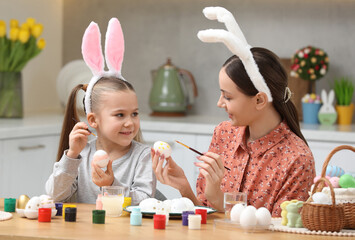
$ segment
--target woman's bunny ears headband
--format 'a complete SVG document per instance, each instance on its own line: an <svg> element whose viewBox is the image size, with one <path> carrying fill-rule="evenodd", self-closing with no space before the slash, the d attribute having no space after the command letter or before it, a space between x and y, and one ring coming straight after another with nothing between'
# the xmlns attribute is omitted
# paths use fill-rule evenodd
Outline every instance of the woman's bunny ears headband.
<svg viewBox="0 0 355 240"><path fill-rule="evenodd" d="M124 55L124 38L122 30L120 23L117 18L112 18L108 24L108 28L106 33L105 50L105 57L107 66L109 71L104 70L105 65L105 61L102 53L101 42L101 36L100 31L98 26L95 22L91 22L84 34L82 42L82 52L83 58L86 63L92 72L93 76L90 81L87 88L85 95L85 107L86 113L92 112L91 105L91 95L93 87L98 80L103 77L116 77L120 79L125 80L122 76L121 71L122 64Z"/></svg>
<svg viewBox="0 0 355 240"><path fill-rule="evenodd" d="M220 22L224 23L228 31L221 29L213 29L203 30L198 32L198 37L201 41L206 42L220 42L224 43L231 52L236 55L240 58L245 68L248 75L256 89L260 92L264 92L267 96L269 102L272 102L272 96L270 90L267 85L263 77L260 72L251 52L251 46L247 42L239 26L233 16L229 11L222 7L206 7L203 11L205 17L211 20L217 20Z"/></svg>

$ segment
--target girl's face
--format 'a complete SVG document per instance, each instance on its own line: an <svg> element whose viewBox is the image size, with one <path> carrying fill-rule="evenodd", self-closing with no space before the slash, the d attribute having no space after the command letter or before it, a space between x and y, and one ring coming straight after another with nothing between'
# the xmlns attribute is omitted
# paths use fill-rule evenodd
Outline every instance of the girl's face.
<svg viewBox="0 0 355 240"><path fill-rule="evenodd" d="M100 134L99 136L103 138L103 140L113 144L119 145L125 147L130 145L133 139L137 134L139 130L140 126L140 122L138 114L138 102L137 98L136 93L130 90L124 90L126 91L108 92L104 94L100 97L100 109L96 116L97 130Z"/></svg>
<svg viewBox="0 0 355 240"><path fill-rule="evenodd" d="M255 101L256 103L255 97L251 97L246 95L239 90L237 86L229 77L225 71L225 68L222 68L219 73L219 84L221 92L220 98L217 103L217 106L225 109L228 114L231 121L232 125L237 126L247 126L251 124L256 117L257 112L255 108Z"/></svg>

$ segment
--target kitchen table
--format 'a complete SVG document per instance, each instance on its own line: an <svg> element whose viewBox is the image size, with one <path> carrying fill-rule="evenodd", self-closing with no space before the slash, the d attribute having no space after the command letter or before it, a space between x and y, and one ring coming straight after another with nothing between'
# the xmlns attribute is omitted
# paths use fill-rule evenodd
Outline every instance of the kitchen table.
<svg viewBox="0 0 355 240"><path fill-rule="evenodd" d="M190 230L187 226L183 226L181 219L170 219L168 224L165 230L157 230L153 228L153 218L143 218L142 226L131 226L129 215L127 214L118 218L106 218L105 224L92 224L92 211L96 206L92 204L77 204L77 218L76 222L65 222L61 216L57 216L47 223L38 222L38 220L32 220L20 217L14 212L12 220L0 221L0 240L7 239L17 240L36 239L97 239L101 240L108 239L135 239L139 240L152 239L170 239L174 240L189 239L209 239L228 240L226 239L241 240L249 239L258 240L293 240L300 239L304 240L337 239L345 239L342 237L307 235L268 231L253 233L249 233L240 229L214 228L214 219L220 219L224 218L224 213L217 213L209 214L207 220L207 224L202 224L200 230ZM4 204L3 199L0 199L0 210L4 211Z"/></svg>

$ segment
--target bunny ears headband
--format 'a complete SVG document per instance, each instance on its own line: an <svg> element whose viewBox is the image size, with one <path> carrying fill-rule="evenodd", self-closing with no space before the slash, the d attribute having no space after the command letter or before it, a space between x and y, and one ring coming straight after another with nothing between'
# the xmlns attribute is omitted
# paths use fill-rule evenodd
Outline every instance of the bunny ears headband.
<svg viewBox="0 0 355 240"><path fill-rule="evenodd" d="M260 92L264 92L267 96L269 102L272 102L272 96L270 90L267 85L263 77L260 72L251 52L251 46L247 42L239 26L233 16L229 11L222 7L206 7L203 11L205 17L211 20L217 20L220 22L224 23L228 31L221 29L211 29L199 31L197 36L201 41L206 42L220 42L224 43L231 52L240 58L243 64L248 75L256 89Z"/></svg>
<svg viewBox="0 0 355 240"><path fill-rule="evenodd" d="M83 58L86 63L92 72L93 76L90 81L87 88L85 95L85 107L86 113L92 112L91 107L91 95L93 87L98 80L103 77L116 77L120 79L125 80L122 76L121 71L122 64L124 55L124 39L122 29L120 23L117 18L112 18L108 24L108 28L106 34L105 49L105 60L104 58L102 53L101 44L101 36L100 31L98 26L95 22L91 22L87 29L85 31L82 42L82 52ZM105 64L106 59L106 63L109 71L104 71Z"/></svg>

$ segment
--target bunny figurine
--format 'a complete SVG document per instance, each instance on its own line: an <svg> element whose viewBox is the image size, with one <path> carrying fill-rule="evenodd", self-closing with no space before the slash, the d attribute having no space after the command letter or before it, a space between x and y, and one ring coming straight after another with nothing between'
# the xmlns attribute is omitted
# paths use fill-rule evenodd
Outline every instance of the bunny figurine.
<svg viewBox="0 0 355 240"><path fill-rule="evenodd" d="M326 91L323 89L321 93L321 96L323 104L320 109L318 115L319 120L321 124L327 125L331 125L334 124L337 118L337 113L334 107L333 108L334 94L334 90L329 91L329 95L327 95Z"/></svg>

